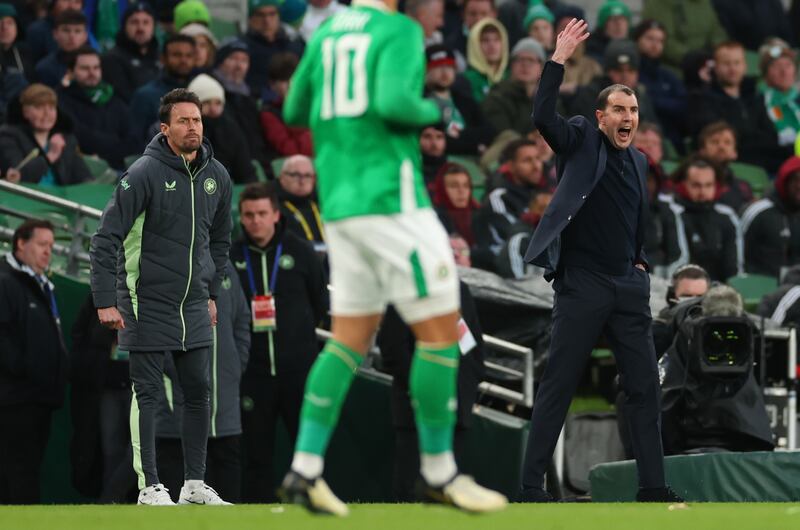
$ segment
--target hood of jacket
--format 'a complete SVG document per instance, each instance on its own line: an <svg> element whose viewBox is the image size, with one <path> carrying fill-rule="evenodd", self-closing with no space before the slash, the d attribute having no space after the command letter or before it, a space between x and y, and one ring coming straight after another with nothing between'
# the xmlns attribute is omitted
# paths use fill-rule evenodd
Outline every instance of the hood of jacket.
<svg viewBox="0 0 800 530"><path fill-rule="evenodd" d="M491 18L487 18L476 23L470 31L467 43L467 61L470 66L488 78L492 84L498 83L503 77L509 62L509 45L508 36L505 27L497 19ZM502 55L500 64L498 69L494 69L490 66L483 53L480 46L480 37L481 33L486 26L491 26L497 29L501 37L502 47Z"/></svg>

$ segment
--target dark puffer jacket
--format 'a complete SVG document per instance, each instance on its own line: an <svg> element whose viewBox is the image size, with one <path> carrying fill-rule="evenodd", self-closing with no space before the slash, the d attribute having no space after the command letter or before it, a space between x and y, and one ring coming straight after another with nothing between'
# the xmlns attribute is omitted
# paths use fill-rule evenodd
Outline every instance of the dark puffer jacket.
<svg viewBox="0 0 800 530"><path fill-rule="evenodd" d="M119 332L119 347L131 351L187 350L212 344L212 332L208 310L208 298L216 298L224 274L230 242L231 221L230 208L232 186L227 171L213 156L211 145L206 139L191 165L172 152L163 134L158 134L147 147L143 156L130 167L105 209L97 231L91 242L91 282L95 306L101 308L117 306L125 322L125 328Z"/></svg>

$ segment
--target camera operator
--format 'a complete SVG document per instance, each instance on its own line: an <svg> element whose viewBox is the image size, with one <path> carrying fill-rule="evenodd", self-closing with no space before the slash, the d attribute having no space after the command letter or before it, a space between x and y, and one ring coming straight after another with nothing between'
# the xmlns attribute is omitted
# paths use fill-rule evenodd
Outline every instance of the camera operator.
<svg viewBox="0 0 800 530"><path fill-rule="evenodd" d="M671 345L678 329L674 324L674 319L676 312L676 308L684 302L705 295L711 286L711 282L708 272L702 267L695 264L687 264L676 269L671 278L671 284L667 291L667 305L653 321L652 331L657 358L661 357Z"/></svg>

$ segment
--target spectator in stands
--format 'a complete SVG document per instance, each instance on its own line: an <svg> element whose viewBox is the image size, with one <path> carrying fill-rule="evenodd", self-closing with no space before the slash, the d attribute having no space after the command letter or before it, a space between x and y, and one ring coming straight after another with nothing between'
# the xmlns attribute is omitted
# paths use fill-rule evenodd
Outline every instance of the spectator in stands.
<svg viewBox="0 0 800 530"><path fill-rule="evenodd" d="M256 99L260 99L267 86L268 78L268 72L266 66L270 65L273 54L283 52L293 53L299 58L303 54L304 46L302 40L293 35L282 25L279 10L281 0L250 0L249 5L248 30L243 39L248 47L252 64L261 66L257 68L248 69L246 80L251 89L251 93Z"/></svg>
<svg viewBox="0 0 800 530"><path fill-rule="evenodd" d="M240 383L250 355L250 337L251 311L233 264L228 262L216 302L218 318L213 337L213 356L208 364L210 387L211 417L206 457L205 481L214 484L218 493L230 502L238 503L241 496L241 440L242 430L240 396ZM180 427L183 413L184 401L175 365L171 353L165 353L164 372L164 395L156 421L156 452L160 478L176 503L184 478L183 454Z"/></svg>
<svg viewBox="0 0 800 530"><path fill-rule="evenodd" d="M438 44L426 47L427 70L425 80L426 95L437 103L442 110L444 124L448 138L447 149L450 154L471 155L480 154L491 142L494 136L494 131L478 105L466 90L462 90L454 84L456 77L456 61L453 52L444 45Z"/></svg>
<svg viewBox="0 0 800 530"><path fill-rule="evenodd" d="M661 23L655 20L645 20L636 27L633 33L633 39L637 45L640 56L640 62L638 83L646 88L647 94L667 137L672 143L675 148L682 152L683 146L682 134L685 127L683 121L686 108L687 90L675 73L661 64L661 59L666 41L668 36L664 27Z"/></svg>
<svg viewBox="0 0 800 530"><path fill-rule="evenodd" d="M781 280L780 285L775 291L764 296L760 302L756 311L758 315L769 318L778 324L784 326L800 326L800 305L797 300L800 300L800 267L796 266L792 266L786 270Z"/></svg>
<svg viewBox="0 0 800 530"><path fill-rule="evenodd" d="M786 41L794 42L794 36L790 20L781 0L761 0L754 2L750 0L711 0L721 24L731 38L741 43L749 50L758 50L760 45L768 38L777 37Z"/></svg>
<svg viewBox="0 0 800 530"><path fill-rule="evenodd" d="M24 76L33 78L34 72L34 64L29 50L26 44L19 40L19 28L17 22L17 11L13 4L9 3L2 3L0 6L0 67L4 72L9 71L16 72Z"/></svg>
<svg viewBox="0 0 800 530"><path fill-rule="evenodd" d="M646 155L650 163L660 166L661 162L664 158L663 141L664 141L661 129L657 124L651 122L641 121L634 138L634 146Z"/></svg>
<svg viewBox="0 0 800 530"><path fill-rule="evenodd" d="M672 209L672 202L669 198L661 196L661 192L665 187L665 176L660 166L648 154L647 190L649 211L644 223L644 240L643 249L648 258L652 270L657 274L661 274L672 269L688 257L682 251L677 226L676 212ZM651 128L644 134L652 136L658 135L658 130ZM641 149L636 140L643 130L640 124L634 143L637 148ZM645 126L654 127L645 121ZM654 145L649 151L656 150Z"/></svg>
<svg viewBox="0 0 800 530"><path fill-rule="evenodd" d="M282 419L293 446L297 434L300 410L303 400L305 379L319 349L314 328L328 310L327 284L321 263L310 245L287 230L286 223L281 217L277 191L274 183L254 183L245 188L239 199L239 209L244 236L231 245L231 255L248 301L257 312L251 330L250 358L241 383L243 440L245 457L243 464L243 502L261 502L273 498L272 457L278 418Z"/></svg>
<svg viewBox="0 0 800 530"><path fill-rule="evenodd" d="M200 74L194 78L186 88L196 94L202 103L203 133L214 148L214 157L225 166L234 183L241 184L252 182L256 180L256 176L247 142L235 120L226 111L226 101L224 89L217 80L206 74Z"/></svg>
<svg viewBox="0 0 800 530"><path fill-rule="evenodd" d="M717 199L719 203L729 206L739 213L753 200L753 192L749 183L736 177L730 167L730 163L735 162L738 158L736 132L730 124L721 121L709 124L701 130L698 136L698 151L699 155L715 164L718 172L718 194Z"/></svg>
<svg viewBox="0 0 800 530"><path fill-rule="evenodd" d="M435 44L439 44L443 43L443 38L442 34L439 30L444 25L444 0L406 0L405 5L405 14L419 23L423 30L424 40L425 47Z"/></svg>
<svg viewBox="0 0 800 530"><path fill-rule="evenodd" d="M681 64L681 70L683 81L691 98L697 93L701 93L705 90L709 89L713 80L714 61L712 52L704 50L695 50L687 53Z"/></svg>
<svg viewBox="0 0 800 530"><path fill-rule="evenodd" d="M309 241L318 249L324 248L325 241L324 232L315 190L316 184L316 174L313 162L310 158L304 155L294 155L287 158L284 162L278 180L278 198L280 202L281 215L287 219L287 228L300 238Z"/></svg>
<svg viewBox="0 0 800 530"><path fill-rule="evenodd" d="M151 6L145 2L136 2L128 5L123 15L121 27L116 37L116 46L104 54L102 58L102 64L104 79L112 85L117 95L125 101L130 102L134 92L140 87L158 77L159 73L159 60L158 42L155 37L155 15Z"/></svg>
<svg viewBox="0 0 800 530"><path fill-rule="evenodd" d="M101 60L97 51L85 45L70 55L68 66L68 76L71 80L69 86L60 88L58 93L61 110L70 116L80 149L83 154L96 155L105 160L114 168L119 170L124 169L124 157L138 152L136 138L131 134L129 109L123 100L116 95L112 86L102 80Z"/></svg>
<svg viewBox="0 0 800 530"><path fill-rule="evenodd" d="M676 212L685 230L677 235L689 252L688 260L703 267L714 281L725 281L740 270L741 244L738 219L734 211L729 207L716 203L715 198L717 191L717 177L715 167L705 159L695 158L683 163L676 174Z"/></svg>
<svg viewBox="0 0 800 530"><path fill-rule="evenodd" d="M336 0L309 0L308 6L299 29L300 34L307 43L316 29L327 19L346 8Z"/></svg>
<svg viewBox="0 0 800 530"><path fill-rule="evenodd" d="M136 476L130 464L132 458L129 422L131 399L131 388L129 372L129 352L118 349L117 333L100 324L92 298L89 294L80 308L72 329L72 347L70 353L70 409L72 422L71 457L73 485L85 496L96 498L102 503L125 503L136 488Z"/></svg>
<svg viewBox="0 0 800 530"><path fill-rule="evenodd" d="M796 54L789 46L787 42L776 38L772 38L767 40L759 50L760 69L763 82L759 84L759 89L762 94L767 113L774 126L778 136L778 144L782 146L794 145L800 126L800 93L797 88L797 75Z"/></svg>
<svg viewBox="0 0 800 530"><path fill-rule="evenodd" d="M543 46L548 57L552 52L555 45L555 35L554 26L555 18L552 12L539 0L534 0L527 12L523 21L523 25L529 37L533 38Z"/></svg>
<svg viewBox="0 0 800 530"><path fill-rule="evenodd" d="M664 63L677 69L681 66L682 60L690 51L699 50L711 50L720 43L727 40L728 36L718 19L711 0L644 0L642 19L655 19L663 25L669 38L665 44L663 59Z"/></svg>
<svg viewBox="0 0 800 530"><path fill-rule="evenodd" d="M0 261L0 422L3 426L3 434L0 438L0 504L35 504L40 502L40 472L50 432L52 412L62 406L68 371L68 360L62 336L58 306L53 284L45 274L49 266L54 242L53 228L49 221L28 219L15 230L12 241L12 250Z"/></svg>
<svg viewBox="0 0 800 530"><path fill-rule="evenodd" d="M445 44L454 52L456 59L457 71L464 72L467 68L467 51L470 31L479 21L489 18L496 18L497 15L494 4L494 0L464 0L461 9L462 9L459 30L455 32L446 39Z"/></svg>
<svg viewBox="0 0 800 530"><path fill-rule="evenodd" d="M546 190L533 193L527 211L522 214L519 219L509 230L510 236L495 259L494 272L503 277L521 279L533 273L538 267L525 263L524 256L530 240L531 235L535 230L552 198L552 191Z"/></svg>
<svg viewBox="0 0 800 530"><path fill-rule="evenodd" d="M226 42L216 53L216 66L213 72L214 77L222 84L225 90L227 112L232 116L241 129L248 144L251 157L260 164L266 175L272 175L270 163L272 158L272 153L265 140L265 128L260 124L258 104L246 80L252 62L249 48L246 42L240 39L236 39ZM296 55L289 53L279 53L274 56L273 61L277 57L290 57L296 67ZM288 76L295 70L293 66Z"/></svg>
<svg viewBox="0 0 800 530"><path fill-rule="evenodd" d="M209 26L211 21L211 16L205 4L200 0L182 0L175 5L173 12L173 23L175 32L180 32L186 26L194 23Z"/></svg>
<svg viewBox="0 0 800 530"><path fill-rule="evenodd" d="M282 157L300 154L311 157L313 148L311 134L309 128L288 126L284 121L282 109L291 77L297 67L298 59L293 54L283 53L274 55L269 68L269 82L270 90L277 96L269 103L263 105L260 115L261 128L263 132L262 138L266 143L266 150L274 157Z"/></svg>
<svg viewBox="0 0 800 530"><path fill-rule="evenodd" d="M38 81L53 88L64 86L69 82L65 79L68 66L69 54L85 45L88 37L86 16L81 12L69 10L63 12L55 19L53 33L58 47L36 63L35 72Z"/></svg>
<svg viewBox="0 0 800 530"><path fill-rule="evenodd" d="M185 35L191 36L195 41L196 59L196 68L205 72L210 72L215 65L216 51L219 43L214 35L208 27L199 23L190 23L183 27L179 33Z"/></svg>
<svg viewBox="0 0 800 530"><path fill-rule="evenodd" d="M470 30L467 47L467 57L468 67L464 75L470 83L474 100L480 104L488 94L490 89L505 78L509 55L508 38L504 26L494 18L485 18L476 23Z"/></svg>
<svg viewBox="0 0 800 530"><path fill-rule="evenodd" d="M687 125L690 132L696 135L705 125L723 119L735 128L740 146L739 157L741 161L762 166L773 174L781 162L791 154L791 148L779 146L774 126L767 115L763 100L756 90L756 79L746 76L746 63L744 49L741 44L734 42L725 42L717 46L714 53L714 79L709 89L692 95L689 99L687 118Z"/></svg>
<svg viewBox="0 0 800 530"><path fill-rule="evenodd" d="M605 74L594 78L591 82L578 88L568 107L571 115L581 114L592 123L596 122L595 108L597 96L601 90L612 84L622 84L634 90L639 107L639 120L660 123L646 91L639 86L639 77L640 57L636 44L628 40L615 40L607 46L604 59Z"/></svg>
<svg viewBox="0 0 800 530"><path fill-rule="evenodd" d="M778 278L782 270L788 267L800 264L800 157L792 156L780 167L773 191L766 197L751 204L742 214L742 230L744 239L746 272L762 274Z"/></svg>
<svg viewBox="0 0 800 530"><path fill-rule="evenodd" d="M586 54L585 42L580 42L574 53L565 64L564 79L560 88L561 97L569 98L574 94L578 87L587 84L593 79L603 73L601 65L595 60ZM578 7L560 3L552 7L555 17L555 27L554 32L557 36L573 18L584 19L583 10Z"/></svg>
<svg viewBox="0 0 800 530"><path fill-rule="evenodd" d="M163 70L159 76L138 88L134 93L130 102L131 118L131 128L139 143L140 148L150 141L155 130L153 126L158 120L158 111L160 104L160 98L168 92L177 88L185 88L195 67L195 42L191 36L177 34L169 37L164 43L162 57Z"/></svg>
<svg viewBox="0 0 800 530"><path fill-rule="evenodd" d="M434 192L434 184L436 177L440 170L447 162L446 150L447 146L447 137L445 131L444 123L440 123L432 126L425 127L420 134L420 149L422 157L422 166L424 181L429 192L432 196Z"/></svg>
<svg viewBox="0 0 800 530"><path fill-rule="evenodd" d="M527 37L519 41L514 47L511 54L510 76L493 87L487 97L482 103L482 110L497 133L508 130L512 130L524 135L530 128L531 116L533 105L533 99L536 93L545 60L545 51L541 44L531 38Z"/></svg>
<svg viewBox="0 0 800 530"><path fill-rule="evenodd" d="M48 5L48 12L46 16L33 22L25 29L26 41L31 53L31 57L34 63L37 62L48 54L56 50L57 46L54 36L54 23L56 18L62 13L66 11L80 11L83 6L83 0L52 0Z"/></svg>
<svg viewBox="0 0 800 530"><path fill-rule="evenodd" d="M467 169L458 164L449 163L442 167L436 177L432 199L438 217L449 234L457 234L465 240L470 248L476 245L473 230L473 218L479 207L478 202L474 199L472 181Z"/></svg>
<svg viewBox="0 0 800 530"><path fill-rule="evenodd" d="M590 37L586 42L586 53L597 61L601 61L605 56L606 49L611 41L616 40L628 39L632 16L630 8L621 0L607 0L599 7L597 23Z"/></svg>
<svg viewBox="0 0 800 530"><path fill-rule="evenodd" d="M41 84L32 84L20 94L18 107L9 110L9 121L0 127L0 166L6 179L12 182L39 183L45 185L64 185L80 183L91 179L91 173L79 155L77 138L70 132L71 128L67 119L59 118L56 93L52 89Z"/></svg>

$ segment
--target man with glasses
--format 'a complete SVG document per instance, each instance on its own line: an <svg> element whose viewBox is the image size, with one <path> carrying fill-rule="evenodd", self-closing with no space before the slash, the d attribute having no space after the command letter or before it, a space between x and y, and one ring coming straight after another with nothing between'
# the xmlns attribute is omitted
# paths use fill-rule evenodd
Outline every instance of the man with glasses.
<svg viewBox="0 0 800 530"><path fill-rule="evenodd" d="M311 159L303 155L295 155L285 159L278 181L278 193L281 214L287 219L287 228L301 238L310 241L319 252L325 249L324 231L315 192L316 182L316 173Z"/></svg>

